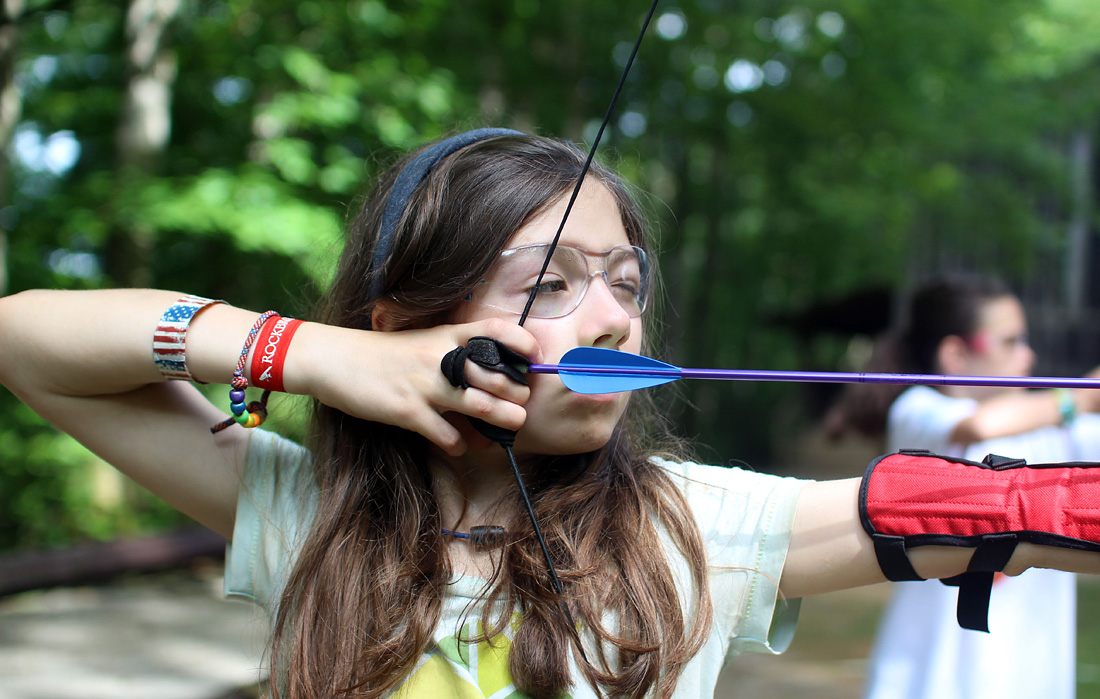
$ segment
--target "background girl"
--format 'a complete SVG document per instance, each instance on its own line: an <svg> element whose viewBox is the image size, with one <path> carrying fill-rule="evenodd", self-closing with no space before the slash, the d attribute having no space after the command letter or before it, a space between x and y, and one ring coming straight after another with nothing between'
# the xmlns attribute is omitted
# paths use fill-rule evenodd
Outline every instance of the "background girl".
<svg viewBox="0 0 1100 699"><path fill-rule="evenodd" d="M990 601L988 633L964 629L955 621L958 590L935 581L899 583L884 616L871 660L866 696L876 699L950 697L1073 697L1076 693L1076 586L1074 576L1060 571L1030 570L1016 578L997 576ZM980 461L988 453L1024 458L1033 463L1100 459L1100 416L1093 414L1100 406L1097 391L1033 390L956 386L937 387L915 386L905 390L889 409L885 449L920 448ZM1006 286L994 278L955 275L928 283L913 293L906 311L907 322L897 341L902 371L958 375L1029 376L1037 356L1028 344L1027 325L1022 305Z"/></svg>

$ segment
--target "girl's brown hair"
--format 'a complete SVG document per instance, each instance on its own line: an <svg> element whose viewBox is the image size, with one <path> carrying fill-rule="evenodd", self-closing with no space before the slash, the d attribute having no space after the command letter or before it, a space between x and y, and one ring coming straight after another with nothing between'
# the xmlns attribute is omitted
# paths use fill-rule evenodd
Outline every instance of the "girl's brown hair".
<svg viewBox="0 0 1100 699"><path fill-rule="evenodd" d="M607 445L595 452L525 464L534 507L575 618L597 642L586 663L573 645L574 633L551 586L539 546L518 498L502 505L504 524L511 535L490 585L482 619L487 638L502 630L514 609L522 615L509 658L513 682L530 697L558 697L579 679L570 677L569 658L574 657L587 682L610 696L672 695L681 668L699 649L708 635L712 617L703 544L697 525L681 492L639 446L655 421L645 419L644 400L634 398ZM364 421L319 404L314 411L314 473L319 493L316 517L281 597L271 655L275 697L377 697L395 689L424 652L440 619L446 586L453 577L429 467L430 444L419 435L387 425ZM384 269L373 269L374 246L386 197L407 157L382 177L350 226L350 237L320 321L368 331L376 302L368 292L376 275L383 275L388 319L407 329L441 324L487 271L516 230L569 193L581 171L585 155L572 144L532 136L509 136L478 142L442 160L415 191L395 232L393 251ZM598 164L587 175L615 196L631 244L648 248L644 218L620 179ZM662 529L691 566L692 589L679 591L662 543ZM511 608L494 617L493 606Z"/></svg>

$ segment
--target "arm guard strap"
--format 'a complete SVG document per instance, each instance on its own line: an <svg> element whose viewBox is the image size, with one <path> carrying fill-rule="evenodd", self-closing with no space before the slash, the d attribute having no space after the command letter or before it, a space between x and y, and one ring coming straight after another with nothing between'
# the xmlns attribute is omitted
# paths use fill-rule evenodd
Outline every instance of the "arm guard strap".
<svg viewBox="0 0 1100 699"><path fill-rule="evenodd" d="M965 573L942 581L959 587L957 617L961 627L988 632L988 606L994 573L1003 570L1019 541L1100 553L1100 463L1074 462L1029 465L1023 460L990 455L981 462L934 455L926 450L904 450L874 459L864 475L859 494L859 513L863 529L871 536L880 568L890 581L921 580L909 561L908 548L925 545L958 546L976 549Z"/></svg>

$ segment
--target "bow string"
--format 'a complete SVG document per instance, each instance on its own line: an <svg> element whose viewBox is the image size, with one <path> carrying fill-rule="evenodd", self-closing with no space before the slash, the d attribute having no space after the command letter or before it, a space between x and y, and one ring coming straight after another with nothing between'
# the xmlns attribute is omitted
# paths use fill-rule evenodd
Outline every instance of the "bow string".
<svg viewBox="0 0 1100 699"><path fill-rule="evenodd" d="M643 22L630 54L578 177L556 232L549 246L540 271L532 288L518 323L522 327L527 319L532 306L568 219L611 117L659 1L653 0ZM551 555L542 532L512 448L512 440L508 439L498 441L505 451L537 540L541 548L554 591L562 600L562 608L573 634L575 644L584 662L588 661L569 607L564 598L564 592Z"/></svg>

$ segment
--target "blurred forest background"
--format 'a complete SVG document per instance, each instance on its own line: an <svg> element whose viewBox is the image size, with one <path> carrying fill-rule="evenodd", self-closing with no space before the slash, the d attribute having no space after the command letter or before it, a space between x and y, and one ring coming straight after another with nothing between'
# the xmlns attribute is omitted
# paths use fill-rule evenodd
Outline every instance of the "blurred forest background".
<svg viewBox="0 0 1100 699"><path fill-rule="evenodd" d="M958 268L998 272L1021 290L1029 306L1042 373L1074 374L1099 364L1096 141L1100 119L1100 4L1090 0L666 0L659 7L600 153L651 196L667 293L663 342L667 359L685 366L773 369L859 369L902 292L931 273ZM642 0L349 1L309 0L0 0L0 295L35 287L157 286L222 298L244 307L305 315L328 279L344 219L364 184L399 153L437 135L493 124L588 142L592 138L649 4ZM0 389L0 548L53 546L176 525L179 520ZM744 460L762 471L784 462L784 448L816 429L831 394L802 386L695 382L679 386L672 413L681 433L704 442L713 461ZM279 430L299 430L289 399L275 405Z"/></svg>

